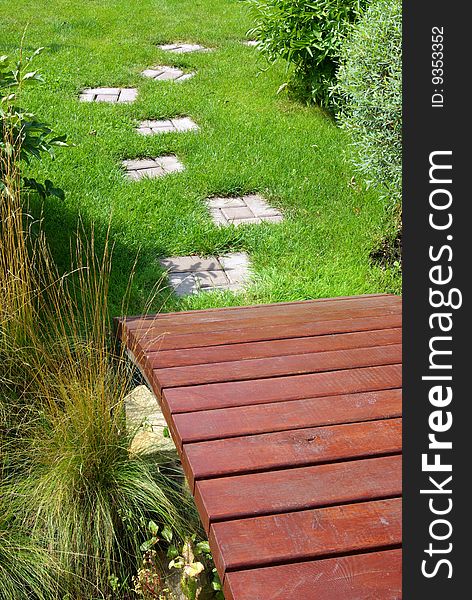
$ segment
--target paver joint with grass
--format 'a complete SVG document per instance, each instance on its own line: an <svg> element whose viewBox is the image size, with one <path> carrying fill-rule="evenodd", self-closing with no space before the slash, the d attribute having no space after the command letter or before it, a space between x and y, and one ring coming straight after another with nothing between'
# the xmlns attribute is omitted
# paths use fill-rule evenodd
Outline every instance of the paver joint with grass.
<svg viewBox="0 0 472 600"><path fill-rule="evenodd" d="M163 259L159 262L167 271L170 284L176 295L180 297L204 291L225 291L237 292L243 290L250 279L250 261L246 253L229 253L225 255L205 257L195 256L177 256Z"/></svg>
<svg viewBox="0 0 472 600"><path fill-rule="evenodd" d="M159 49L177 54L183 54L195 52L207 52L212 50L210 49L198 44L176 43L171 44L167 44L159 45Z"/></svg>
<svg viewBox="0 0 472 600"><path fill-rule="evenodd" d="M144 70L141 74L146 77L150 78L156 81L170 81L181 82L192 78L195 74L194 72L190 72L186 73L181 69L176 67L168 66L163 66L159 65Z"/></svg>
<svg viewBox="0 0 472 600"><path fill-rule="evenodd" d="M177 117L177 118L157 120L146 120L141 122L137 128L137 132L143 135L154 135L158 134L191 131L195 131L199 129L197 124L189 117Z"/></svg>
<svg viewBox="0 0 472 600"><path fill-rule="evenodd" d="M90 88L88 89L84 89L79 96L79 99L84 102L99 102L122 103L130 103L137 99L137 89L133 88Z"/></svg>
<svg viewBox="0 0 472 600"><path fill-rule="evenodd" d="M127 177L132 180L140 180L144 178L155 178L164 176L168 174L183 171L184 167L177 157L172 155L167 156L160 156L155 158L129 159L123 161L123 165L125 169Z"/></svg>
<svg viewBox="0 0 472 600"><path fill-rule="evenodd" d="M235 197L217 197L209 198L207 202L213 221L216 225L226 226L233 225L237 226L247 224L259 224L263 222L268 222L277 223L283 220L283 216L280 211L271 207L261 195L254 194Z"/></svg>

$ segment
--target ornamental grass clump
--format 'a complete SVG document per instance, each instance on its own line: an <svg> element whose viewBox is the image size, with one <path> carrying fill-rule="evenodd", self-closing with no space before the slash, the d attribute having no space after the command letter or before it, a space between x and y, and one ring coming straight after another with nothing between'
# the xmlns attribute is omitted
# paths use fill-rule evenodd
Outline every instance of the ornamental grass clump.
<svg viewBox="0 0 472 600"><path fill-rule="evenodd" d="M14 524L30 534L30 544L36 549L31 558L47 553L51 563L58 564L58 577L50 579L75 597L105 598L113 581L127 582L138 566L141 544L146 536L145 525L149 518L172 529L177 537L183 539L188 532L185 517L187 503L181 474L159 463L159 456L151 462L129 452L130 434L125 428L124 399L130 387L132 373L127 363L113 345L107 310L107 298L111 259L106 247L102 259L95 258L93 238L84 245L78 236L72 273L60 277L55 269L43 237L34 240L34 265L25 242L25 262L13 260L19 247L3 243L12 233L7 221L2 221L3 279L2 292L2 354L9 367L0 384L8 399L2 402L2 444L5 450L4 464L10 475L9 496L15 499ZM11 569L10 554L0 552L0 568ZM2 198L2 207L14 213L12 196ZM22 237L19 224L12 238ZM11 294L16 285L19 289L16 295ZM4 598L17 598L8 592ZM9 246L14 255L7 255ZM26 311L28 320L21 320Z"/></svg>
<svg viewBox="0 0 472 600"><path fill-rule="evenodd" d="M146 535L145 526L149 518L172 529L177 538L184 538L189 531L185 521L188 500L184 491L181 473L159 463L159 456L151 461L129 452L130 434L125 428L124 399L130 388L132 374L128 364L113 345L107 310L107 300L111 258L107 248L100 260L94 254L94 241L83 243L78 236L72 272L65 276L58 276L42 235L32 243L36 249L31 256L25 242L25 262L13 260L19 248L4 242L12 233L7 221L2 221L1 239L3 284L1 288L2 323L2 358L9 365L0 385L7 398L2 403L2 445L5 449L4 465L11 475L9 496L16 499L14 517L16 525L28 532L38 555L47 552L50 560L59 565L56 583L75 597L105 598L113 581L127 582L138 566L141 545ZM15 212L12 196L3 196L1 206L10 213ZM9 555L0 553L1 570ZM14 233L13 238L20 237L24 222ZM16 285L19 289L16 295L11 294ZM26 311L28 320L21 320Z"/></svg>
<svg viewBox="0 0 472 600"><path fill-rule="evenodd" d="M28 361L35 321L33 268L34 246L28 246L24 215L19 198L19 169L18 156L13 153L8 155L0 153L0 171L2 175L0 190L0 598L7 600L52 600L61 592L59 563L48 550L44 540L39 540L32 534L25 510L25 500L18 492L17 484L24 476L29 437L38 412L26 399L24 393L31 384ZM1 136L4 141L10 139L10 131L4 129Z"/></svg>
<svg viewBox="0 0 472 600"><path fill-rule="evenodd" d="M106 592L113 577L123 582L136 567L145 532L143 524L150 518L183 536L186 529L182 515L185 503L179 475L175 477L158 464L158 458L151 462L129 453L130 436L126 429L124 401L131 384L131 371L123 356L114 355L107 312L107 302L110 261L106 248L103 259L98 260L93 256L93 239L86 248L78 241L74 271L68 278L50 277L51 285L43 292L48 304L43 309L48 328L43 340L44 346L41 363L32 366L36 376L36 392L39 396L43 412L31 439L31 460L21 493L29 499L34 531L52 541L54 552L61 559L68 587L76 594L100 596Z"/></svg>
<svg viewBox="0 0 472 600"><path fill-rule="evenodd" d="M32 539L29 533L18 520L14 513L14 509L8 500L12 488L3 481L0 485L0 598L7 600L50 600L57 597L59 593L58 578L58 567L49 552Z"/></svg>
<svg viewBox="0 0 472 600"><path fill-rule="evenodd" d="M93 233L80 228L73 243L70 272L61 275L56 268L40 225L29 216L22 171L24 163L18 142L24 137L3 121L1 161L0 216L0 472L0 598L7 600L46 600L116 598L125 597L132 585L132 577L139 567L149 519L172 531L176 539L184 540L194 525L190 496L184 489L182 473L163 455L154 455L151 460L129 451L132 432L126 429L124 402L132 384L132 372L122 350L114 343L107 305L113 249L107 240L98 254Z"/></svg>

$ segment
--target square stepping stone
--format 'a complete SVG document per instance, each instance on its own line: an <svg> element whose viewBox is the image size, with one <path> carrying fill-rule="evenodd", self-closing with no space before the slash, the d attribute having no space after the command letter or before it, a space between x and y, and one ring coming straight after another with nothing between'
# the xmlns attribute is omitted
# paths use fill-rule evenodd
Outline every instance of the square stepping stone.
<svg viewBox="0 0 472 600"><path fill-rule="evenodd" d="M231 253L224 255L205 258L198 256L178 256L160 260L160 264L167 270L170 284L177 296L181 297L202 291L223 290L229 290L235 292L242 290L250 278L250 266L249 259L246 253Z"/></svg>
<svg viewBox="0 0 472 600"><path fill-rule="evenodd" d="M177 67L167 66L157 66L144 70L142 73L143 76L151 78L157 81L170 81L181 82L191 78L196 74L194 72L190 72L186 73L181 69Z"/></svg>
<svg viewBox="0 0 472 600"><path fill-rule="evenodd" d="M137 132L143 135L153 135L166 133L170 133L191 131L195 131L199 129L196 123L189 117L181 117L177 118L160 120L146 120L141 122L137 128Z"/></svg>
<svg viewBox="0 0 472 600"><path fill-rule="evenodd" d="M194 52L209 52L211 49L198 44L178 43L171 44L166 44L157 46L162 50L172 52L178 54L182 54Z"/></svg>
<svg viewBox="0 0 472 600"><path fill-rule="evenodd" d="M138 91L134 88L90 88L88 89L84 89L79 96L79 100L85 102L98 102L121 103L131 103L136 99Z"/></svg>
<svg viewBox="0 0 472 600"><path fill-rule="evenodd" d="M184 167L174 154L168 156L162 156L154 158L132 159L124 160L123 165L125 169L127 177L132 180L140 180L144 178L157 178L172 173L183 171Z"/></svg>
<svg viewBox="0 0 472 600"><path fill-rule="evenodd" d="M227 226L232 225L237 226L247 224L258 224L264 222L270 222L275 223L283 220L283 216L280 211L270 206L260 195L253 194L237 197L216 197L207 199L207 204L214 223L220 226Z"/></svg>

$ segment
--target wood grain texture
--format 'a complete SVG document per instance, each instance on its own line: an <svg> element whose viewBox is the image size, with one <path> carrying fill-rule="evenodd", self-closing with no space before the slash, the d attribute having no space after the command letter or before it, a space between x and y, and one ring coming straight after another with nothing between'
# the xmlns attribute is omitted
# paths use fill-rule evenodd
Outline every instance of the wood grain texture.
<svg viewBox="0 0 472 600"><path fill-rule="evenodd" d="M400 600L402 596L402 572L401 549L391 550L346 556L285 565L231 572L226 573L224 591L226 600Z"/></svg>
<svg viewBox="0 0 472 600"><path fill-rule="evenodd" d="M315 336L303 338L294 338L234 344L224 344L217 346L176 350L164 350L148 353L147 359L156 369L204 364L211 364L225 362L301 354L365 347L381 346L402 343L402 332L399 328L339 334Z"/></svg>
<svg viewBox="0 0 472 600"><path fill-rule="evenodd" d="M276 303L247 306L229 307L155 314L142 317L126 317L115 320L129 331L147 331L151 327L161 327L166 331L172 326L204 323L210 329L215 323L250 319L254 317L277 316L285 317L285 315L316 311L320 318L331 310L342 310L349 313L359 308L377 307L381 306L387 309L401 307L401 300L398 296L386 294L375 294L358 296L316 299L296 302Z"/></svg>
<svg viewBox="0 0 472 600"><path fill-rule="evenodd" d="M149 340L163 334L170 334L174 337L178 336L204 334L211 332L226 332L236 329L243 330L258 327L271 327L281 325L293 325L302 324L308 321L322 322L347 319L351 320L369 317L386 317L390 315L397 315L401 312L399 306L386 303L384 299L377 299L376 304L366 303L356 307L352 307L348 312L339 302L332 306L324 304L318 305L314 303L297 305L275 314L273 310L268 310L266 314L256 314L252 312L237 313L234 317L216 321L206 322L167 323L163 325L160 319L156 319L149 327L133 331L134 334L139 334L141 340Z"/></svg>
<svg viewBox="0 0 472 600"><path fill-rule="evenodd" d="M260 404L299 399L397 388L401 386L402 369L400 365L383 366L343 370L329 372L247 381L208 384L189 387L165 389L161 396L172 414L176 413Z"/></svg>
<svg viewBox="0 0 472 600"><path fill-rule="evenodd" d="M210 544L216 551L214 558L219 573L243 569L287 563L362 551L392 548L401 544L401 499L390 499L311 510L224 522L212 525L210 533Z"/></svg>
<svg viewBox="0 0 472 600"><path fill-rule="evenodd" d="M262 325L258 321L253 327L235 327L228 330L220 331L206 330L202 332L173 335L171 330L144 336L139 332L131 331L126 331L124 335L124 342L135 352L136 348L147 353L158 350L163 350L204 347L217 345L311 336L395 328L401 327L402 321L401 314L396 311L378 316L364 316L352 318L348 315L340 319L325 321L319 321L313 318L292 322L281 322L271 325Z"/></svg>
<svg viewBox="0 0 472 600"><path fill-rule="evenodd" d="M387 457L366 459L242 475L197 481L195 485L195 500L204 526L207 531L210 524L218 521L287 512L323 506L380 498L399 496L402 490L401 475L401 456L389 456Z"/></svg>
<svg viewBox="0 0 472 600"><path fill-rule="evenodd" d="M190 444L184 446L183 465L191 490L195 480L219 477L242 473L252 473L290 467L336 461L343 459L385 455L402 452L402 435L401 418L379 421L303 429Z"/></svg>
<svg viewBox="0 0 472 600"><path fill-rule="evenodd" d="M298 429L325 425L367 421L402 416L402 396L401 389L392 389L325 397L221 409L175 414L172 421L178 444L233 437Z"/></svg>
<svg viewBox="0 0 472 600"><path fill-rule="evenodd" d="M401 343L384 346L368 347L285 356L231 362L161 369L155 369L154 375L161 390L165 388L231 381L253 380L288 375L302 374L353 368L401 363L402 351Z"/></svg>

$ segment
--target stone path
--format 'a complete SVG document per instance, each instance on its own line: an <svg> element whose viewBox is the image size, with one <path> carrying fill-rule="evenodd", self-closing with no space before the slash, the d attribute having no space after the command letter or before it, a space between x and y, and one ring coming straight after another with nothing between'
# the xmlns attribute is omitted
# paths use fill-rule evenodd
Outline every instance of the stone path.
<svg viewBox="0 0 472 600"><path fill-rule="evenodd" d="M248 254L242 252L204 258L197 256L179 256L161 259L160 263L167 270L170 284L178 297L205 291L218 290L242 291L250 280L250 266ZM282 213L269 205L263 197L257 194L233 197L210 197L205 201L213 221L217 226L223 226L268 223L277 223L283 220ZM184 170L184 166L174 154L150 158L123 159L122 164L127 178L133 181L157 178ZM149 119L141 121L135 131L144 136L198 131L199 127L190 116L154 120ZM81 102L130 103L136 100L138 92L137 88L104 87L84 89L79 96ZM143 70L141 75L157 81L183 82L195 76L196 72L187 71L175 66L159 65ZM157 46L160 50L178 54L197 52L208 52L212 49L199 44L177 42L170 44L164 44ZM257 40L242 40L243 44L250 47L258 47ZM140 434L142 439L149 435L149 430ZM138 435L136 444L140 444ZM152 406L156 405L153 397Z"/></svg>
<svg viewBox="0 0 472 600"><path fill-rule="evenodd" d="M82 91L79 97L80 101L87 102L97 102L120 103L129 103L134 101L137 96L137 89L133 88L89 88Z"/></svg>
<svg viewBox="0 0 472 600"><path fill-rule="evenodd" d="M170 284L179 297L204 291L223 290L229 290L235 292L242 290L250 278L250 267L249 258L246 253L231 253L221 256L211 256L207 258L196 256L177 256L159 260L160 264L167 270Z"/></svg>
<svg viewBox="0 0 472 600"><path fill-rule="evenodd" d="M140 123L137 129L138 133L145 135L151 135L175 132L195 131L199 129L196 123L189 117L181 117L177 118L160 120L145 120Z"/></svg>
<svg viewBox="0 0 472 600"><path fill-rule="evenodd" d="M195 75L195 72L189 72L185 73L182 69L176 67L168 66L162 66L158 65L144 70L141 74L146 77L154 79L156 81L169 81L182 82L191 78Z"/></svg>
<svg viewBox="0 0 472 600"><path fill-rule="evenodd" d="M172 52L178 54L182 54L196 52L208 52L212 50L210 49L198 44L178 43L171 44L166 44L157 46L162 50Z"/></svg>
<svg viewBox="0 0 472 600"><path fill-rule="evenodd" d="M171 173L183 171L184 167L175 155L169 155L167 156L161 156L154 158L132 159L124 160L123 165L125 169L127 177L132 180L140 180L144 178L157 178Z"/></svg>
<svg viewBox="0 0 472 600"><path fill-rule="evenodd" d="M207 203L213 220L216 225L225 226L233 225L236 226L247 224L259 224L263 222L271 222L275 223L283 220L283 216L277 209L270 207L264 198L256 194L252 194L239 197L215 197L207 199Z"/></svg>

